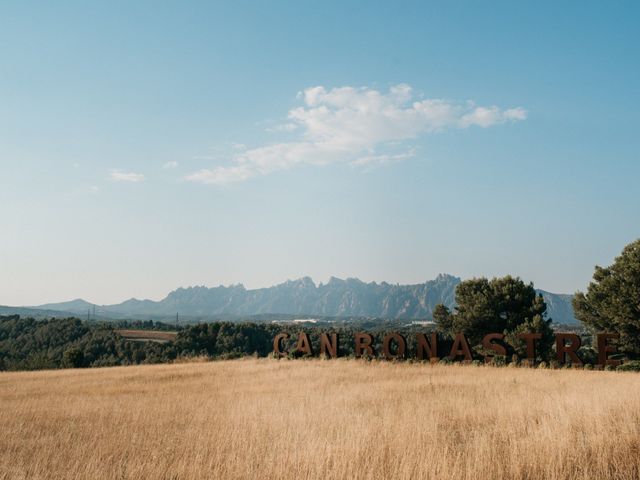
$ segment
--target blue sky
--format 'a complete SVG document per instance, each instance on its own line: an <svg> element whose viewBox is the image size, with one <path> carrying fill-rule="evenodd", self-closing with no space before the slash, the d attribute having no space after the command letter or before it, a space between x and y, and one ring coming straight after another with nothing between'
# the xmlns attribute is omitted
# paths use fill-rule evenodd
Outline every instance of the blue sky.
<svg viewBox="0 0 640 480"><path fill-rule="evenodd" d="M243 283L250 289L308 275L318 282L335 276L404 283L422 282L444 272L464 277L515 274L545 290L570 293L586 287L596 264L609 264L626 243L640 237L640 139L637 116L640 109L640 4L633 2L482 2L278 2L276 6L261 2L7 2L0 4L0 267L0 304L35 304L81 297L101 305L132 297L158 299L177 286Z"/></svg>

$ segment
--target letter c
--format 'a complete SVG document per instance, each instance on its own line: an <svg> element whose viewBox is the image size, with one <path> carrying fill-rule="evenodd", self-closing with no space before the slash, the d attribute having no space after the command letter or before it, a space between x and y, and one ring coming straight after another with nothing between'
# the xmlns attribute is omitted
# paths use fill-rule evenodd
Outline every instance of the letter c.
<svg viewBox="0 0 640 480"><path fill-rule="evenodd" d="M281 333L275 336L273 343L273 352L280 356L285 356L289 352L285 351L281 351L281 345L282 341L288 339L290 334L286 333Z"/></svg>

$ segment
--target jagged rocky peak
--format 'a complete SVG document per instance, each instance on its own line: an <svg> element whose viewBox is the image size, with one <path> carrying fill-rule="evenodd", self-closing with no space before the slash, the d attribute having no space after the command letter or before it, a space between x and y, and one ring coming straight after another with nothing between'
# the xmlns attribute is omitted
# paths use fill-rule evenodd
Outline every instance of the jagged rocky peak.
<svg viewBox="0 0 640 480"><path fill-rule="evenodd" d="M309 276L284 282L275 286L248 290L241 284L213 287L197 286L175 289L163 300L156 302L149 300L130 300L120 304L101 307L105 314L158 316L175 314L177 310L183 315L206 316L235 315L282 314L340 316L365 316L387 318L420 319L431 319L435 305L442 303L452 309L455 305L455 289L462 279L448 274L439 274L435 279L422 283L407 285L371 282L366 283L356 278L341 279L332 276L326 284L316 285ZM559 323L575 323L571 305L571 296L555 295L543 292L548 302L549 316ZM78 306L67 304L49 305L49 308L82 313L87 310L83 303Z"/></svg>
<svg viewBox="0 0 640 480"><path fill-rule="evenodd" d="M327 284L326 285L334 287L336 286L355 285L363 285L366 283L361 280L357 278L353 277L349 277L345 279L342 279L337 277L331 276ZM371 284L375 285L375 282L371 282Z"/></svg>
<svg viewBox="0 0 640 480"><path fill-rule="evenodd" d="M452 282L459 283L461 282L461 278L459 277L444 273L439 273L433 281L434 282L439 282L437 283L446 282Z"/></svg>
<svg viewBox="0 0 640 480"><path fill-rule="evenodd" d="M297 287L304 288L311 288L315 289L316 285L312 278L308 276L307 276L294 280L287 280L284 285Z"/></svg>

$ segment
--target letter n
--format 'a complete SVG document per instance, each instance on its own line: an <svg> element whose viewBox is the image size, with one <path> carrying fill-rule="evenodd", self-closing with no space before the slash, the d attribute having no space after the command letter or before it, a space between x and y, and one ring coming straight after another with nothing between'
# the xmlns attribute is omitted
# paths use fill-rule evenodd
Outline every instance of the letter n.
<svg viewBox="0 0 640 480"><path fill-rule="evenodd" d="M425 335L421 333L416 333L417 351L417 359L422 360L425 358L425 351L427 355L426 358L431 360L438 361L437 350L437 333L431 333L430 338L432 340L428 341Z"/></svg>
<svg viewBox="0 0 640 480"><path fill-rule="evenodd" d="M338 357L339 342L339 338L337 333L331 333L331 339L329 339L329 335L326 333L322 333L320 337L320 355L324 355L328 357L334 358Z"/></svg>

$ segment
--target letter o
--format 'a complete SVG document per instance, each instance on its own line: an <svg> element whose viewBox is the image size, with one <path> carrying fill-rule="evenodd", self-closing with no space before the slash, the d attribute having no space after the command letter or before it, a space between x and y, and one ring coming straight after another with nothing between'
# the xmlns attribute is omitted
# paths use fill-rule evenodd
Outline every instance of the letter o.
<svg viewBox="0 0 640 480"><path fill-rule="evenodd" d="M383 353L386 359L391 360L403 358L405 353L406 347L406 341L403 336L397 333L390 333L385 336L383 340ZM392 354L390 347L391 341L395 341L397 345L397 350L396 354Z"/></svg>

